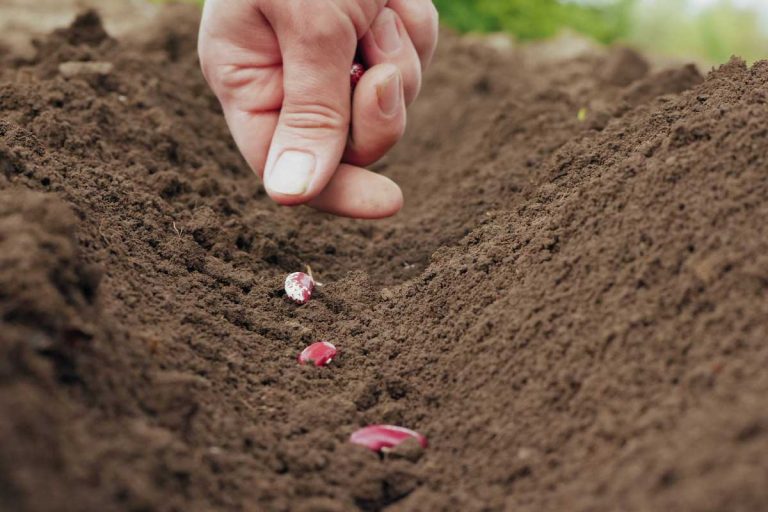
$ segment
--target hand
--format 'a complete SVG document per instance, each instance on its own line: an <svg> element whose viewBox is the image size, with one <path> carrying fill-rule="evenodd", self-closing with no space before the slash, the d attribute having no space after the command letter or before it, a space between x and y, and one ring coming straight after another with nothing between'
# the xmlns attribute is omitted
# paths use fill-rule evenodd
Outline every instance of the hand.
<svg viewBox="0 0 768 512"><path fill-rule="evenodd" d="M431 0L208 0L205 4L199 40L199 54L204 75L220 101L235 142L253 170L262 177L269 196L282 205L306 204L337 215L361 218L379 218L394 215L402 206L402 193L394 181L361 168L381 158L402 136L406 121L406 108L416 97L421 87L422 71L431 60L437 41L437 13ZM358 49L368 68L350 100L350 69Z"/></svg>

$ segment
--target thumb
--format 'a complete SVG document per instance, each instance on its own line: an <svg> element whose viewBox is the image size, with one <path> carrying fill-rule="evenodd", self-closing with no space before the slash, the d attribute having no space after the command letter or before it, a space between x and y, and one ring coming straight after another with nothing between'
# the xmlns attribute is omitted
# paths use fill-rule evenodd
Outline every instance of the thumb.
<svg viewBox="0 0 768 512"><path fill-rule="evenodd" d="M357 40L354 25L334 10L317 8L315 13L298 12L289 7L290 3L278 2L284 5L275 18L270 20L278 39L283 58L283 103L265 167L264 182L267 192L277 202L286 205L302 204L316 197L326 186L339 166L348 137L351 104L350 97L349 68L353 59ZM297 2L306 6L325 2Z"/></svg>

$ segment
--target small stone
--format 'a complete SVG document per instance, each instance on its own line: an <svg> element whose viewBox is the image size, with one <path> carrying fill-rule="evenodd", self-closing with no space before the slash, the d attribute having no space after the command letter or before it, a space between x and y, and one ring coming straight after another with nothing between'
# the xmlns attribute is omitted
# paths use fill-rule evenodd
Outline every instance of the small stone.
<svg viewBox="0 0 768 512"><path fill-rule="evenodd" d="M60 74L66 78L71 78L80 76L93 75L105 76L111 74L114 69L114 65L109 62L87 62L69 61L60 64L58 69Z"/></svg>

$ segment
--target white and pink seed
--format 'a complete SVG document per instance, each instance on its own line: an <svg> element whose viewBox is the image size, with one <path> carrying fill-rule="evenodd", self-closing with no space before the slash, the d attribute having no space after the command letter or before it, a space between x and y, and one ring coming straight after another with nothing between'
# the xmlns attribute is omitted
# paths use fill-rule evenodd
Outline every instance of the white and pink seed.
<svg viewBox="0 0 768 512"><path fill-rule="evenodd" d="M315 287L315 280L309 275L302 272L295 272L286 277L284 288L288 298L297 303L302 305L307 303L311 297Z"/></svg>
<svg viewBox="0 0 768 512"><path fill-rule="evenodd" d="M357 85L366 71L365 67L360 62L355 62L351 68L350 74L351 88L353 92Z"/></svg>

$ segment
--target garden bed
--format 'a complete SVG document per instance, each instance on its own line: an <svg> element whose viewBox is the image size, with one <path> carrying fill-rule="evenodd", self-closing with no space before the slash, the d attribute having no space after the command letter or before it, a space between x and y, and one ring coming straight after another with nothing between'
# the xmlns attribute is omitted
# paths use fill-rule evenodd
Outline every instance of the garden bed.
<svg viewBox="0 0 768 512"><path fill-rule="evenodd" d="M562 59L540 49L508 48L446 34L402 144L375 168L403 186L407 206L397 218L371 224L273 205L234 147L219 108L200 75L195 52L196 9L175 7L137 37L111 38L92 14L40 41L32 61L0 52L0 330L0 510L281 510L286 511L425 510L619 510L754 511L768 504L768 139L768 63L731 62L704 77L692 66L649 72L635 53L617 49ZM373 422L403 425L427 435L430 445L380 456L348 442L351 432ZM309 264L323 286L304 307L289 302L281 289L285 276ZM325 369L297 365L296 354L317 339L335 343L341 354Z"/></svg>

